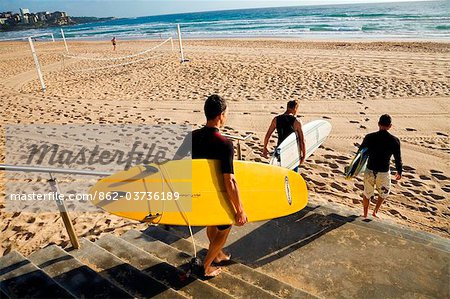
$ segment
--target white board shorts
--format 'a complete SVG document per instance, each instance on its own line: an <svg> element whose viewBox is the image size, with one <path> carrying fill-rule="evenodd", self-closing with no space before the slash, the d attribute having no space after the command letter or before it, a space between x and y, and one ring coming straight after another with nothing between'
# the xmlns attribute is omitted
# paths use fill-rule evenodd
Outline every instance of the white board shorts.
<svg viewBox="0 0 450 299"><path fill-rule="evenodd" d="M364 196L369 199L373 197L375 192L375 186L380 197L384 199L388 196L390 192L391 182L391 177L390 172L375 172L371 170L366 169L364 173Z"/></svg>

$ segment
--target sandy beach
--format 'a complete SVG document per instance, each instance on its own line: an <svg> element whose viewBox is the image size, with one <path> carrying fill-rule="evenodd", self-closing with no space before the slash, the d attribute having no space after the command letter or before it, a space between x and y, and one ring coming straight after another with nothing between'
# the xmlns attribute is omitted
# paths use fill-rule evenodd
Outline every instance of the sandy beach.
<svg viewBox="0 0 450 299"><path fill-rule="evenodd" d="M327 119L333 126L333 131L325 142L302 167L301 172L308 185L310 202L327 202L348 207L358 216L362 209L362 179L344 180L343 169L349 162L365 134L377 130L378 115L389 113L393 119L392 133L401 139L405 175L400 182L393 182L391 195L381 208L381 220L450 238L450 139L450 42L333 42L319 41L222 39L218 40L185 40L184 45L185 56L191 61L180 65L177 51L172 52L170 43L146 54L141 62L125 65L100 61L85 61L63 58L64 46L62 42L37 42L36 46L48 91L41 93L28 44L23 42L0 42L0 125L2 129L0 140L0 163L5 163L5 124L190 124L195 128L204 124L203 101L209 94L218 93L229 101L228 123L222 132L243 136L253 132L252 138L243 144L244 160L266 163L267 159L261 158L263 138L272 118L284 111L286 102L292 99L300 99L299 116L303 123L317 119ZM15 249L26 255L51 243L65 247L70 245L62 222L58 213L37 214L5 212L5 176L0 172L0 256ZM77 234L94 240L105 233L121 234L131 228L145 228L145 225L104 213L71 214ZM69 41L70 53L95 58L132 55L150 48L162 41L118 41L117 51L113 53L109 41ZM271 147L275 146L275 138L271 139Z"/></svg>

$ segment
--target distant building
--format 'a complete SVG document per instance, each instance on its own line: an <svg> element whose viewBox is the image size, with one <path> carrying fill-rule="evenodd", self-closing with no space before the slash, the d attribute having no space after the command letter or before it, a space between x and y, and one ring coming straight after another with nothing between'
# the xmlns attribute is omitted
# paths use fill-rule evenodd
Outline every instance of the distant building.
<svg viewBox="0 0 450 299"><path fill-rule="evenodd" d="M43 12L40 12L36 13L37 17L38 17L39 21L45 21L49 18L47 17L51 14L47 11Z"/></svg>
<svg viewBox="0 0 450 299"><path fill-rule="evenodd" d="M54 19L63 18L67 16L66 12L62 12L56 11L57 12L53 12L51 15L51 18Z"/></svg>
<svg viewBox="0 0 450 299"><path fill-rule="evenodd" d="M28 16L30 13L29 9L25 8L20 8L20 10L21 18L22 22L27 24L29 23L28 18Z"/></svg>
<svg viewBox="0 0 450 299"><path fill-rule="evenodd" d="M32 13L28 15L28 19L29 23L37 23L39 20L37 15L33 13Z"/></svg>
<svg viewBox="0 0 450 299"><path fill-rule="evenodd" d="M71 24L75 24L75 22L68 16L66 12L62 12L58 11L51 13L47 11L43 11L35 13L31 13L29 9L25 8L20 8L20 13L6 12L0 12L0 31L7 30L14 30L13 28L17 26L17 29L24 28L40 28L50 26L59 26Z"/></svg>
<svg viewBox="0 0 450 299"><path fill-rule="evenodd" d="M21 17L20 15L16 13L16 15L15 13L12 17L13 22L18 23L21 21Z"/></svg>
<svg viewBox="0 0 450 299"><path fill-rule="evenodd" d="M2 12L4 13L0 13L0 18L10 18L12 16L12 12Z"/></svg>

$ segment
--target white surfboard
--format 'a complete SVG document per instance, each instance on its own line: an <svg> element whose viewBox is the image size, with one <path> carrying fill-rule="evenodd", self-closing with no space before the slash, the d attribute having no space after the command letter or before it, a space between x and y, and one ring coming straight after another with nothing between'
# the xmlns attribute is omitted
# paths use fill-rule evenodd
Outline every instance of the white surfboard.
<svg viewBox="0 0 450 299"><path fill-rule="evenodd" d="M366 169L368 160L368 153L367 148L364 148L357 152L357 153L354 158L348 166L344 168L344 174L346 179L350 179L364 173Z"/></svg>
<svg viewBox="0 0 450 299"><path fill-rule="evenodd" d="M292 133L276 148L274 153L270 160L270 164L279 166L291 169L295 169L299 165L300 156L296 133ZM306 154L305 159L309 158L313 153L326 139L330 133L332 128L331 124L327 121L323 120L315 120L303 125L303 130L305 141Z"/></svg>

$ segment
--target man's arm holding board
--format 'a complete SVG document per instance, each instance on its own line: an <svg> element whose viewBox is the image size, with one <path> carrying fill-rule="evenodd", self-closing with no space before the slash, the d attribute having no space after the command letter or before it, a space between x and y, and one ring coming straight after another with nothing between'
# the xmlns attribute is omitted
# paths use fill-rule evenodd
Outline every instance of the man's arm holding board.
<svg viewBox="0 0 450 299"><path fill-rule="evenodd" d="M248 222L247 216L244 211L244 210L240 196L238 185L234 175L234 171L233 162L234 151L232 143L230 141L224 149L223 159L221 161L221 166L223 177L225 187L227 192L228 198L233 206L235 213L235 221L236 225L241 226Z"/></svg>
<svg viewBox="0 0 450 299"><path fill-rule="evenodd" d="M263 153L263 157L267 158L268 156L268 150L267 148L269 140L272 134L276 128L276 118L273 118L273 119L267 132L265 136L264 143Z"/></svg>
<svg viewBox="0 0 450 299"><path fill-rule="evenodd" d="M301 155L299 166L304 162L306 154L306 150L304 136L302 128L301 122L300 122L296 120L294 124L294 129L297 135L299 143L299 147L300 157Z"/></svg>

